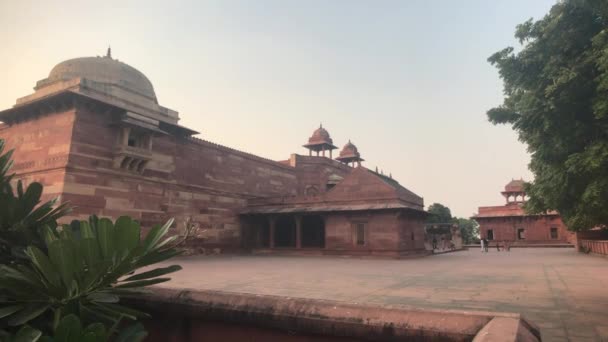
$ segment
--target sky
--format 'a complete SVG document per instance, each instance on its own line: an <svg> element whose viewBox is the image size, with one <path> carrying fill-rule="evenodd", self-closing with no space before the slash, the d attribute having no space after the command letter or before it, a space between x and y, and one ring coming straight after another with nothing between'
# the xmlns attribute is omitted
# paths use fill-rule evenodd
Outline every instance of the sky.
<svg viewBox="0 0 608 342"><path fill-rule="evenodd" d="M142 71L153 83L160 104L180 112L180 124L199 131L201 138L275 160L288 159L291 153L308 154L302 146L320 123L328 130L335 144L341 148L349 139L358 147L368 169L378 168L424 198L426 206L438 202L450 207L454 216L469 217L476 212L478 206L503 204L500 190L513 178L531 180L533 175L528 171L529 155L511 127L493 125L487 121L486 111L502 102L502 83L496 69L486 61L490 55L508 46L519 47L514 35L515 26L531 18L540 19L556 0L366 0L322 0L114 1L66 1L0 0L0 109L11 108L17 98L30 94L36 81L45 78L54 65L69 58L104 55L109 45L114 57Z"/></svg>

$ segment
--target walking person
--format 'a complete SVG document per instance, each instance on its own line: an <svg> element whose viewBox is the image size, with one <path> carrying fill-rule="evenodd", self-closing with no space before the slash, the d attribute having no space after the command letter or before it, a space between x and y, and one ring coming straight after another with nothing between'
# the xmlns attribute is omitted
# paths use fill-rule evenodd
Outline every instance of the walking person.
<svg viewBox="0 0 608 342"><path fill-rule="evenodd" d="M484 239L480 239L481 252L484 252Z"/></svg>
<svg viewBox="0 0 608 342"><path fill-rule="evenodd" d="M488 250L488 241L485 237L483 240L484 249L484 253L485 251L487 254Z"/></svg>
<svg viewBox="0 0 608 342"><path fill-rule="evenodd" d="M435 236L434 235L432 242L432 248L433 250L437 249L437 240Z"/></svg>
<svg viewBox="0 0 608 342"><path fill-rule="evenodd" d="M499 246L499 242L497 240L496 244L496 246L498 253L500 251Z"/></svg>

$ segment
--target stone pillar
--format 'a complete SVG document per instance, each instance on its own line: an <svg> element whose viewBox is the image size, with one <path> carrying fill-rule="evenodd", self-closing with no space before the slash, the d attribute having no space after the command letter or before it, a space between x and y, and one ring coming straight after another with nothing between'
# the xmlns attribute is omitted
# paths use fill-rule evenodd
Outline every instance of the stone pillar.
<svg viewBox="0 0 608 342"><path fill-rule="evenodd" d="M322 146L322 156L325 157L325 146Z"/></svg>
<svg viewBox="0 0 608 342"><path fill-rule="evenodd" d="M330 159L333 159L333 154L332 156L333 152L332 154L333 150L331 148L329 151L330 155Z"/></svg>
<svg viewBox="0 0 608 342"><path fill-rule="evenodd" d="M295 216L296 228L296 248L301 248L302 222L302 217L300 216Z"/></svg>
<svg viewBox="0 0 608 342"><path fill-rule="evenodd" d="M309 149L309 156L312 156L312 149Z"/></svg>
<svg viewBox="0 0 608 342"><path fill-rule="evenodd" d="M122 144L123 146L127 146L128 145L128 141L130 132L130 127L123 127L122 134Z"/></svg>
<svg viewBox="0 0 608 342"><path fill-rule="evenodd" d="M269 217L269 248L273 248L275 247L275 243L274 238L275 234L276 218L274 217Z"/></svg>

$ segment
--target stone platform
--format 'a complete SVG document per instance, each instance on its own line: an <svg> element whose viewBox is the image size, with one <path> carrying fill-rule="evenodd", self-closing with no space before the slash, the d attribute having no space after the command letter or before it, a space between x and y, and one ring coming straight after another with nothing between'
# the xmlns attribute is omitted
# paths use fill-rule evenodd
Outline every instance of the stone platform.
<svg viewBox="0 0 608 342"><path fill-rule="evenodd" d="M192 257L173 260L183 266L184 270L174 274L171 282L161 285L170 288L205 290L330 300L369 305L378 304L386 307L490 311L519 313L540 327L543 341L608 341L608 259L576 253L572 248L524 248L503 252L490 249L489 253L482 253L477 249L413 259L396 260L323 257L230 256L212 257Z"/></svg>

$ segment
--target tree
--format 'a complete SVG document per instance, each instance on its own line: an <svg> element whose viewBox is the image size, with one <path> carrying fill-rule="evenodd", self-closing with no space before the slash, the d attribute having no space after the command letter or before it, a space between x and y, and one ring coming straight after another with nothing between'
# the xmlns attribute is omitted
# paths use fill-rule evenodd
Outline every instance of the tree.
<svg viewBox="0 0 608 342"><path fill-rule="evenodd" d="M510 124L518 134L521 141L526 143L531 156L529 167L534 175L534 181L525 185L529 200L524 208L530 213L540 213L557 210L570 230L579 230L608 225L608 136L608 2L604 0L565 0L557 3L543 19L536 21L530 20L517 26L516 35L523 47L516 54L513 48L509 47L492 55L488 61L497 67L504 84L505 98L503 104L488 111L489 121L495 124Z"/></svg>
<svg viewBox="0 0 608 342"><path fill-rule="evenodd" d="M471 219L463 218L454 218L459 227L463 241L463 243L468 244L478 242L479 238L479 224L475 221Z"/></svg>
<svg viewBox="0 0 608 342"><path fill-rule="evenodd" d="M454 224L458 224L464 244L468 244L476 242L478 240L479 232L479 226L477 222L471 219L456 217L452 217L451 210L447 207L439 203L433 203L427 210L430 215L428 216L427 221L428 224L450 223Z"/></svg>
<svg viewBox="0 0 608 342"><path fill-rule="evenodd" d="M439 203L434 203L429 206L427 211L430 214L427 219L427 223L447 223L452 222L452 217L451 212L449 208Z"/></svg>

